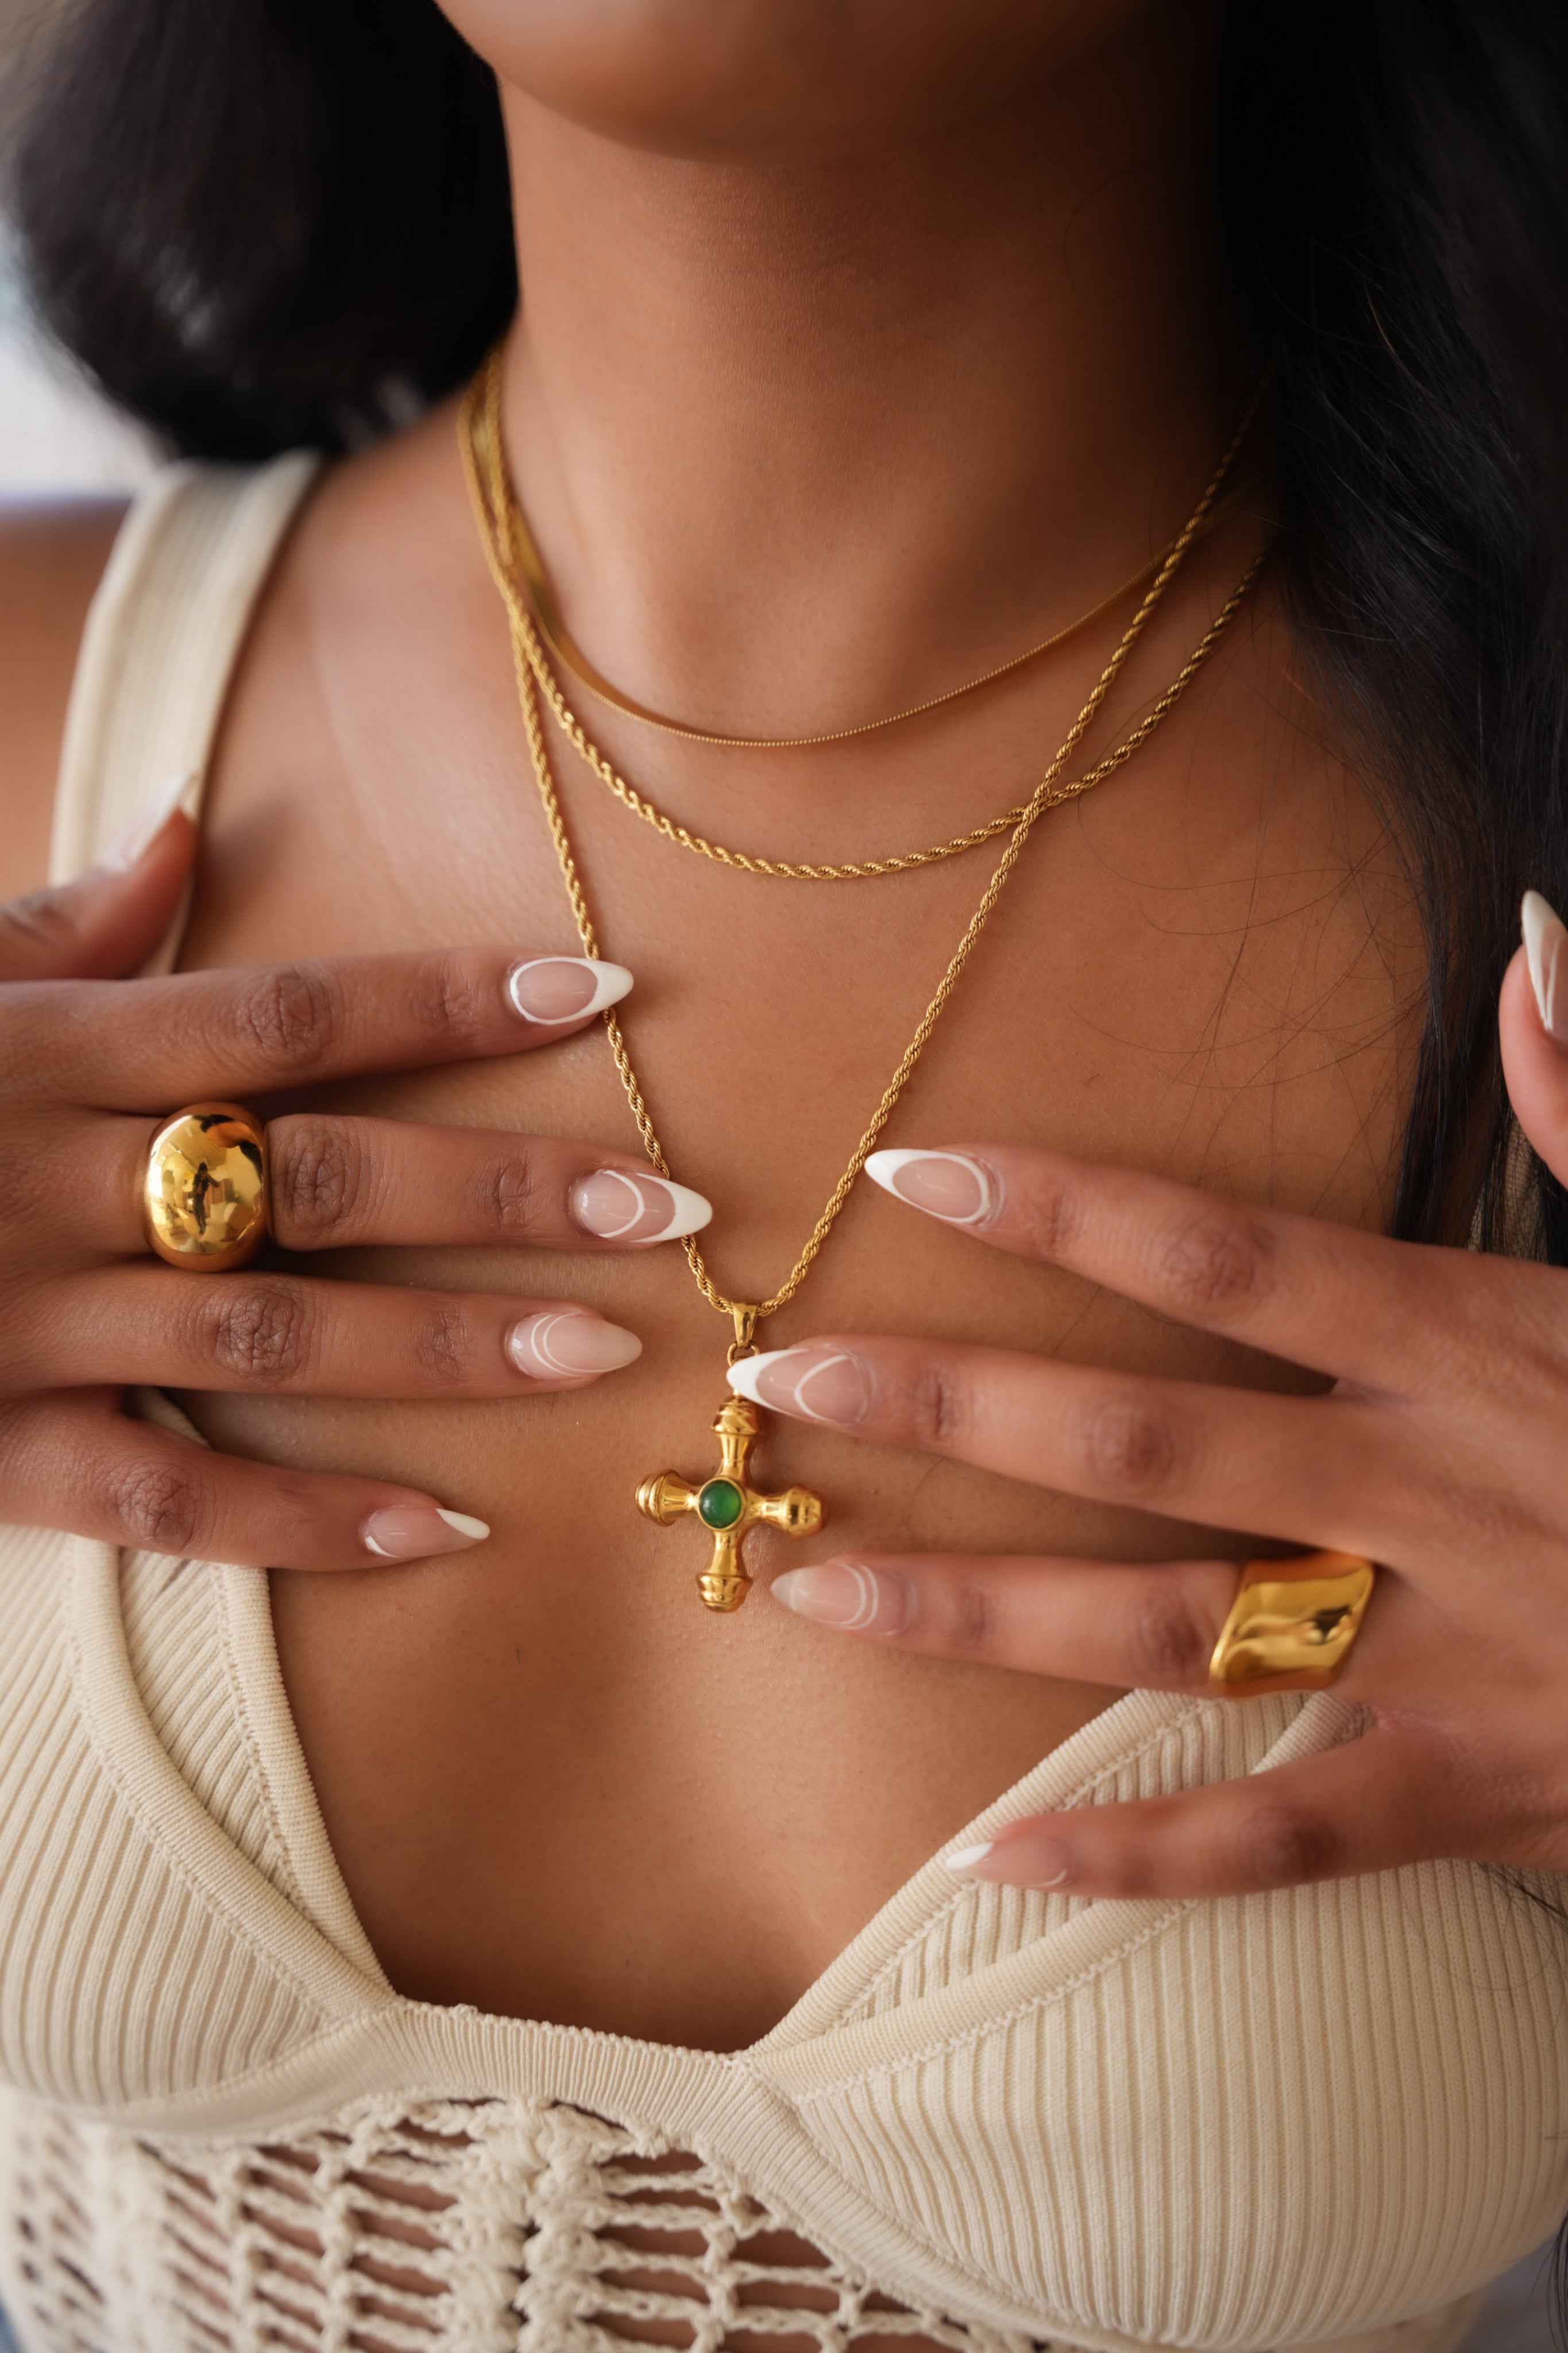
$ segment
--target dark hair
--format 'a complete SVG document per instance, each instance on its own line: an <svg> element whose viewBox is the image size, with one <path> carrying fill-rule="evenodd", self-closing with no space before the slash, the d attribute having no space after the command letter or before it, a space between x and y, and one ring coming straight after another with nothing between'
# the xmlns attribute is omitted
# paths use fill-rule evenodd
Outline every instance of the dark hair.
<svg viewBox="0 0 1568 2353"><path fill-rule="evenodd" d="M1240 0L1229 35L1224 146L1228 216L1244 238L1280 356L1272 396L1284 522L1279 556L1304 645L1407 854L1430 941L1427 1019L1400 1170L1394 1227L1408 1237L1462 1239L1476 1210L1486 1240L1520 1239L1568 1263L1568 1198L1543 1169L1514 1152L1499 1067L1494 1002L1527 884L1568 906L1568 10L1560 0ZM35 94L16 168L16 207L38 311L117 403L155 424L184 451L252 459L302 441L341 448L459 381L502 327L516 296L504 155L494 81L427 0L79 0Z"/></svg>
<svg viewBox="0 0 1568 2353"><path fill-rule="evenodd" d="M303 443L341 449L387 427L466 376L508 321L516 295L507 163L495 81L429 0L89 0L72 6L26 100L13 197L30 286L42 319L120 406L152 423L186 454L253 460Z"/></svg>
<svg viewBox="0 0 1568 2353"><path fill-rule="evenodd" d="M1285 578L1307 653L1408 854L1430 946L1427 1017L1401 1165L1394 1229L1414 1240L1463 1239L1475 1211L1481 1239L1568 1262L1568 1196L1517 1136L1501 1084L1495 1003L1526 886L1568 905L1568 14L1560 0L1245 0L1233 19L1226 126L1229 217L1241 226L1282 356L1276 389Z"/></svg>

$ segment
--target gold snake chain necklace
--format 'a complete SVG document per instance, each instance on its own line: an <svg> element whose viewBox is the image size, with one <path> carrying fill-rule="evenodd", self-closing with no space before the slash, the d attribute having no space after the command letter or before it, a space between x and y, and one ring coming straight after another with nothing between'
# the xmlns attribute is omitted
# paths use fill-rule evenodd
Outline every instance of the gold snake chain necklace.
<svg viewBox="0 0 1568 2353"><path fill-rule="evenodd" d="M511 491L511 543L516 567L546 659L534 662L536 681L548 698L558 693L548 663L571 672L597 700L643 725L677 738L710 746L762 752L791 751L847 743L942 710L1029 667L1084 631L1152 580L1176 544L1173 540L1113 591L1071 622L1009 659L957 685L873 719L834 730L799 735L750 736L733 734L670 718L623 692L604 676L576 644L563 624L550 579L521 505ZM500 398L503 365L499 346L484 364L487 430L491 448L500 448ZM1212 506L1196 536L1206 536L1247 504L1252 488L1242 483ZM781 871L805 879L832 879L861 870L771 868L764 863L750 871ZM1016 810L997 820L982 839L991 839L1022 813ZM637 809L675 838L672 828L638 803ZM579 733L575 746L585 757L591 749ZM630 788L617 783L613 787L637 803ZM1257 401L1243 424L1243 437L1256 412Z"/></svg>
<svg viewBox="0 0 1568 2353"><path fill-rule="evenodd" d="M1239 610L1267 559L1273 535L1268 536L1165 692L1112 754L1078 779L1063 781L1064 772L1193 542L1202 533L1263 396L1260 391L1184 529L1172 543L1126 631L1030 798L985 826L932 848L858 866L823 867L749 859L673 826L618 778L566 705L540 644L517 547L517 510L507 470L500 410L500 352L497 348L468 387L458 417L459 448L481 543L508 617L518 694L531 764L584 954L594 961L601 955L553 779L540 712L539 691L570 742L625 804L685 849L745 871L801 880L858 879L895 872L959 853L1009 828L1011 838L882 1097L794 1265L774 1292L756 1302L731 1297L720 1288L694 1236L681 1245L702 1298L733 1322L729 1363L754 1351L757 1327L795 1297L904 1090L1038 820L1047 810L1083 793L1131 756L1174 706ZM756 1407L731 1395L713 1420L721 1455L718 1472L697 1483L669 1471L641 1482L638 1508L663 1525L691 1514L713 1538L711 1556L697 1580L702 1601L712 1611L738 1609L751 1588L741 1541L759 1523L797 1536L816 1532L826 1516L821 1498L799 1486L771 1495L752 1485L746 1466L761 1424ZM674 1180L634 1069L616 1008L602 1016L616 1065L649 1162L661 1176Z"/></svg>

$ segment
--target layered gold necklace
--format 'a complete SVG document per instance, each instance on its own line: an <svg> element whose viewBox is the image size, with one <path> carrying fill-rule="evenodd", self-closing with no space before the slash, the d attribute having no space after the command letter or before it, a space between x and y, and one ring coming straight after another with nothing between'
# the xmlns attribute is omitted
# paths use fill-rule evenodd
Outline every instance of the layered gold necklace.
<svg viewBox="0 0 1568 2353"><path fill-rule="evenodd" d="M623 780L587 736L550 668L530 599L529 570L520 552L521 518L506 466L500 406L501 355L498 348L468 387L459 416L459 446L481 542L509 621L518 694L531 767L584 955L596 961L601 954L552 776L540 709L540 695L583 760L625 807L684 849L746 871L805 881L864 879L902 871L960 854L1006 831L1011 836L921 1021L837 1183L788 1273L772 1293L756 1301L732 1297L720 1288L694 1236L682 1245L702 1298L732 1321L730 1364L754 1351L757 1327L795 1297L892 1113L1039 818L1049 809L1080 795L1131 757L1179 701L1244 602L1268 554L1267 540L1178 673L1139 725L1097 766L1069 781L1064 772L1190 547L1212 522L1226 476L1257 411L1256 400L1187 523L1165 551L1130 625L1029 799L964 834L928 848L850 865L773 862L710 842L665 818ZM741 1607L750 1588L741 1542L751 1526L768 1524L795 1536L816 1531L826 1518L822 1500L803 1487L771 1495L752 1485L748 1457L760 1430L757 1408L731 1395L714 1420L721 1457L716 1472L697 1483L669 1471L642 1482L636 1498L641 1511L662 1525L693 1514L713 1537L711 1555L697 1583L707 1608L726 1612ZM661 1176L673 1177L634 1069L618 1014L612 1007L602 1016L616 1068L648 1159ZM657 721L698 740L745 744ZM789 739L791 745L840 740L843 736ZM1131 590L1125 586L1095 611L1101 613ZM1004 676L1039 648L987 676ZM758 739L749 747L784 746L780 739Z"/></svg>

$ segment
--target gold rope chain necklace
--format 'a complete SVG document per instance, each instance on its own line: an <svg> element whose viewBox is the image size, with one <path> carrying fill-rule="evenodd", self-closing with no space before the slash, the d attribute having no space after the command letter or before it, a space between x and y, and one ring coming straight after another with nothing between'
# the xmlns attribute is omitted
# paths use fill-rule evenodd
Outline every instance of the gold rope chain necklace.
<svg viewBox="0 0 1568 2353"><path fill-rule="evenodd" d="M757 1303L730 1297L715 1282L694 1236L682 1244L701 1296L733 1321L730 1364L754 1352L756 1327L795 1297L888 1122L1040 816L1084 786L1060 785L1061 772L1095 716L1215 501L1239 435L1177 541L1017 822L972 918L879 1105L792 1269L775 1292ZM751 1588L741 1543L752 1525L769 1525L795 1536L816 1532L826 1517L821 1498L799 1486L772 1495L752 1486L746 1466L761 1424L756 1407L731 1394L713 1421L721 1451L719 1472L698 1483L668 1471L641 1482L637 1507L662 1525L692 1514L714 1537L710 1559L696 1581L709 1609L726 1613L740 1608ZM460 449L482 545L509 617L517 689L532 770L584 953L596 962L601 955L550 767L527 638L527 610L519 588L508 499L497 505L485 492L492 472L482 371L465 396L459 421ZM659 1175L675 1181L633 1067L616 1010L611 1007L602 1016L616 1068L648 1159ZM1265 542L1179 674L1182 685L1195 675L1242 605L1268 556Z"/></svg>
<svg viewBox="0 0 1568 2353"><path fill-rule="evenodd" d="M775 860L720 845L676 822L635 789L595 745L565 699L541 643L518 542L527 531L507 472L500 409L500 356L499 346L487 361L466 398L462 438L465 466L486 546L510 552L500 568L491 555L491 569L507 606L514 637L520 632L531 670L554 720L581 759L623 806L678 847L738 871L773 878L809 881L858 881L900 873L963 854L1016 828L1030 805L1019 803L967 831L936 845L877 860L833 864ZM1270 378L1265 375L1194 517L1151 569L1161 575L1246 500L1245 490L1222 501L1217 494L1256 418ZM1202 657L1187 666L1128 737L1089 772L1062 787L1058 798L1068 799L1091 788L1130 759L1182 696ZM742 748L769 748L761 741L694 735L697 740ZM841 737L770 739L773 749L846 740ZM1086 625L1149 575L1147 572L1073 628ZM951 694L914 707L898 717L911 717L955 698Z"/></svg>

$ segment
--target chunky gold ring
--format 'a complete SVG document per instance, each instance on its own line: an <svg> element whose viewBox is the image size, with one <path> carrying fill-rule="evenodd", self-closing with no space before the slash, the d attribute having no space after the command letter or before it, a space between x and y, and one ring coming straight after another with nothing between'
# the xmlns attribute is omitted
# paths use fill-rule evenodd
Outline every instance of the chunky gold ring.
<svg viewBox="0 0 1568 2353"><path fill-rule="evenodd" d="M153 1250L170 1264L190 1271L215 1272L238 1268L256 1256L267 1239L268 1221L265 1125L248 1111L230 1103L208 1102L188 1106L160 1122L150 1141L142 1187L142 1221Z"/></svg>
<svg viewBox="0 0 1568 2353"><path fill-rule="evenodd" d="M1281 1560L1248 1562L1210 1659L1210 1687L1217 1695L1237 1698L1275 1692L1323 1689L1331 1683L1348 1655L1363 1622L1373 1586L1376 1567L1369 1558L1333 1551L1320 1551Z"/></svg>

